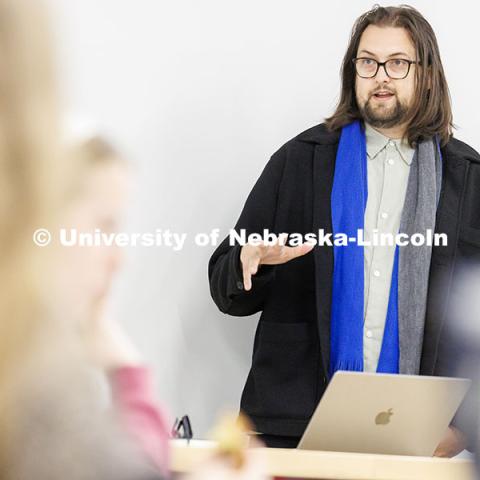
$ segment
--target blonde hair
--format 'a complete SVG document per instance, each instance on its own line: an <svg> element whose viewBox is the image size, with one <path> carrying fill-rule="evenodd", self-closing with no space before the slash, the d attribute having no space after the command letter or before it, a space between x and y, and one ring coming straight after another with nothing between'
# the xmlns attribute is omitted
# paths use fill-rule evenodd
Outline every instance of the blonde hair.
<svg viewBox="0 0 480 480"><path fill-rule="evenodd" d="M14 419L10 415L10 407L15 404L15 391L9 387L26 355L35 350L35 340L44 327L42 312L46 308L45 295L49 290L48 286L51 250L34 246L32 235L35 229L42 227L48 228L53 224L65 183L67 163L60 160L62 155L59 144L58 107L51 47L46 15L39 1L19 0L0 0L0 256L0 351L0 464L5 465L6 445Z"/></svg>

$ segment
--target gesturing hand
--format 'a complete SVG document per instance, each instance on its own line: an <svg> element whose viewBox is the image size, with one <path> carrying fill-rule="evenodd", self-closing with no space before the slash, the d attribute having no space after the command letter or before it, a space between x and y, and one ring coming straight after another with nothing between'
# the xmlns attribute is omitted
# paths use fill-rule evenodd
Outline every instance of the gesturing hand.
<svg viewBox="0 0 480 480"><path fill-rule="evenodd" d="M244 288L247 292L252 286L251 276L256 274L260 265L272 265L283 264L293 259L306 254L312 250L315 245L306 243L293 247L286 246L285 244L288 234L284 233L279 235L279 240L277 244L273 245L255 245L247 244L242 247L240 257L242 267Z"/></svg>

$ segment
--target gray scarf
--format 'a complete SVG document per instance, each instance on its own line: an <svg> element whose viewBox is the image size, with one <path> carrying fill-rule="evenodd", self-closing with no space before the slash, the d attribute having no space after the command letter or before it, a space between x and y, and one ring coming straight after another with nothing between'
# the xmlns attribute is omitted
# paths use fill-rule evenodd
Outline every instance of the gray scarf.
<svg viewBox="0 0 480 480"><path fill-rule="evenodd" d="M419 371L422 348L432 247L427 245L415 246L410 244L400 247L398 287L398 319L400 356L399 363L399 373L417 375ZM405 233L410 237L415 233L426 235L427 230L434 232L436 212L441 187L442 175L442 165L440 153L434 140L429 140L418 144L410 169L405 200L401 217L400 232Z"/></svg>

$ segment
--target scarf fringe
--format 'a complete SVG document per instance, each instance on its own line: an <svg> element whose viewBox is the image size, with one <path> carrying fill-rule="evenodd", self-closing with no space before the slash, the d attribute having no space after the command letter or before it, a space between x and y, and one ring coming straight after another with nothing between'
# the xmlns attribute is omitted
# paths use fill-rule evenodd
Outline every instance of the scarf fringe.
<svg viewBox="0 0 480 480"><path fill-rule="evenodd" d="M331 373L332 376L336 371L342 370L340 371L363 371L364 367L363 364L363 360L352 360L342 359L333 367L333 371L329 373Z"/></svg>

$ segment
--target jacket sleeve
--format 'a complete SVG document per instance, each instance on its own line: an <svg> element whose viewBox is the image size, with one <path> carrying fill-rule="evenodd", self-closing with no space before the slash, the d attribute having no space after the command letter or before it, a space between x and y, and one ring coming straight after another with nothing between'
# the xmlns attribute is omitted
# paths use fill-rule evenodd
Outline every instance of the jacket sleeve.
<svg viewBox="0 0 480 480"><path fill-rule="evenodd" d="M275 265L261 265L256 275L252 276L252 287L250 291L244 291L242 269L240 260L241 244L230 245L230 240L228 235L217 248L210 259L208 269L211 295L215 303L222 312L236 316L244 316L251 315L263 309L263 304L275 276ZM247 236L253 233L263 234L264 228L275 234L274 229L279 187L282 177L285 160L284 148L280 148L270 159L249 195L234 229L240 234L240 230L244 229Z"/></svg>

